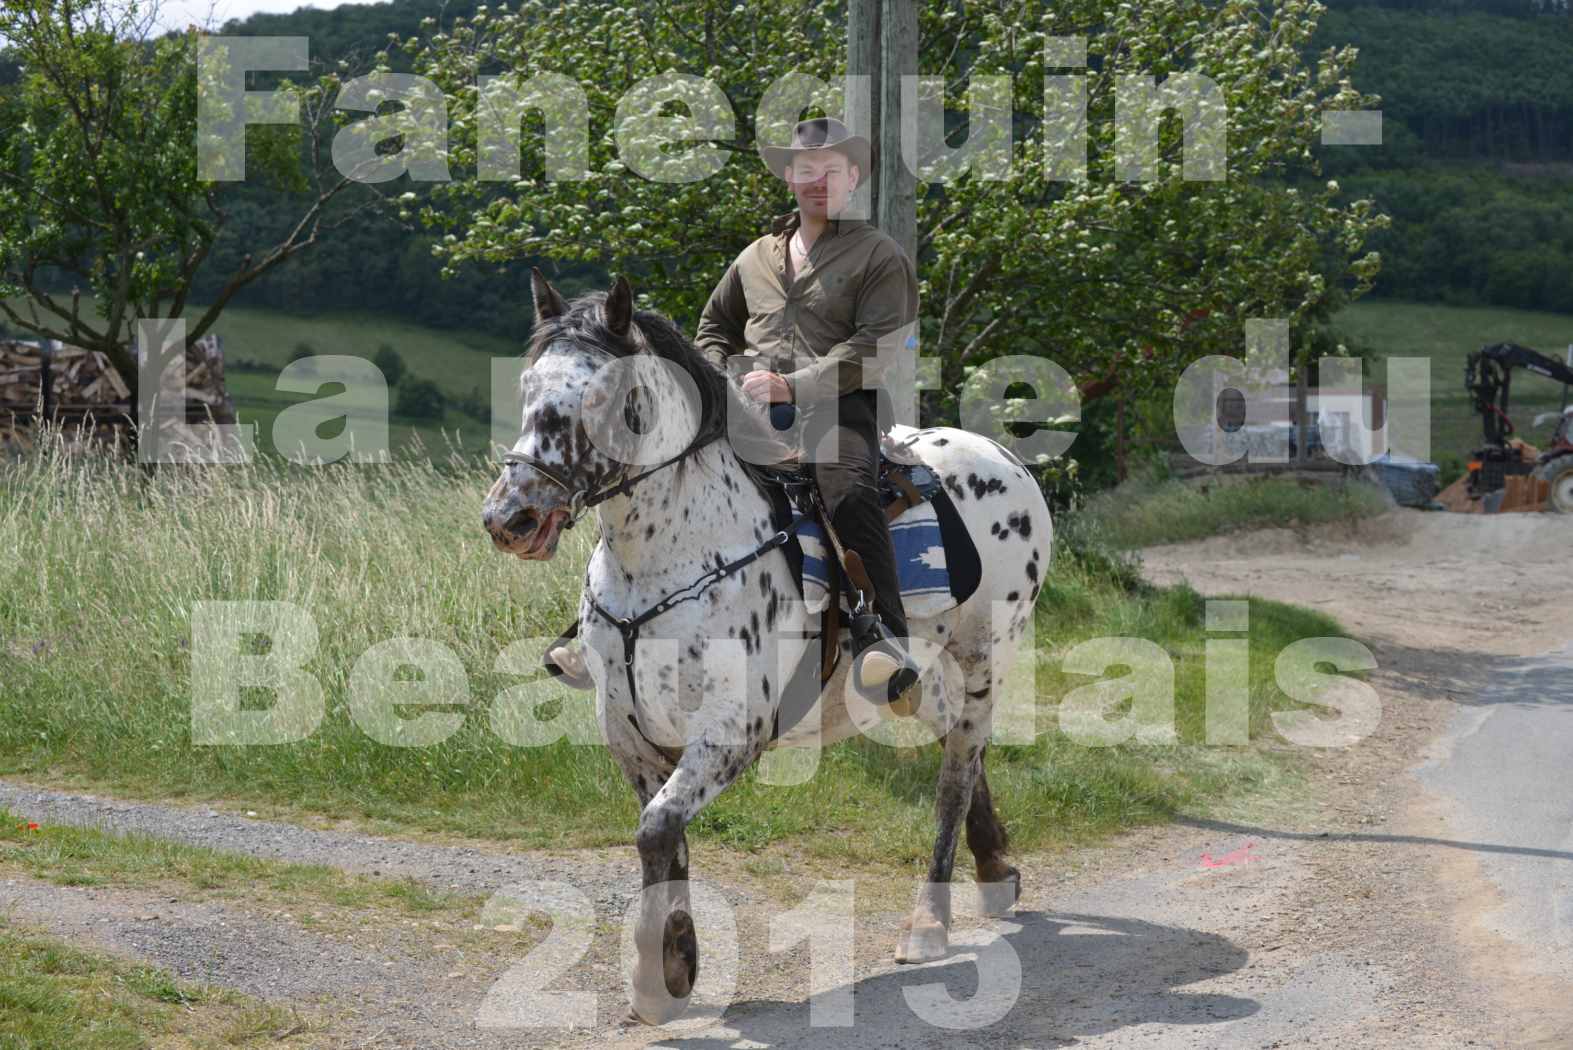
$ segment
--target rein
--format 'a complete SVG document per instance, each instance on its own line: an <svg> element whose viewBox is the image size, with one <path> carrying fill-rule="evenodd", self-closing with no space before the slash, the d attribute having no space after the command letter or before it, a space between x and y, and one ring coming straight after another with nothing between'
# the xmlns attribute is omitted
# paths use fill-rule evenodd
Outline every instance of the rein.
<svg viewBox="0 0 1573 1050"><path fill-rule="evenodd" d="M681 461L694 454L710 442L695 443L677 455L664 461L651 469L630 477L607 489L591 494L589 489L575 489L538 458L511 450L503 454L502 458L505 463L529 466L567 493L570 500L570 519L562 526L564 530L571 529L578 519L591 509L608 500L631 490L637 482Z"/></svg>

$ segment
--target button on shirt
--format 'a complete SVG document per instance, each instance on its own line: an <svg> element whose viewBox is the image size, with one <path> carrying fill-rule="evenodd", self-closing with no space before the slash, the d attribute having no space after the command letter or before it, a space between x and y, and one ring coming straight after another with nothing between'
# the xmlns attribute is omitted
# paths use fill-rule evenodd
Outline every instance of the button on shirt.
<svg viewBox="0 0 1573 1050"><path fill-rule="evenodd" d="M798 211L774 219L770 234L753 241L730 265L702 311L695 345L719 366L733 353L760 357L789 380L797 400L843 395L876 385L882 374L876 357L880 341L916 327L918 288L914 264L894 240L865 220L831 219L813 244L806 258L788 280L789 242L801 224Z"/></svg>

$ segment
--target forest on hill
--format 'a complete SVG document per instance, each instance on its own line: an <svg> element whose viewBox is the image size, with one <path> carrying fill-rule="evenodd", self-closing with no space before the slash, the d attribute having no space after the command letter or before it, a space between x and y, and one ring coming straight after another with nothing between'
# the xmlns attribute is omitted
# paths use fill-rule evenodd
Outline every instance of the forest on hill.
<svg viewBox="0 0 1573 1050"><path fill-rule="evenodd" d="M1573 312L1573 211L1565 207L1566 182L1573 174L1573 17L1565 0L1328 0L1315 47L1357 46L1356 87L1383 97L1384 145L1380 148L1327 148L1322 151L1323 170L1354 195L1372 197L1394 221L1370 246L1382 252L1384 264L1373 295L1409 300ZM473 265L457 279L440 281L430 256L431 233L399 229L391 223L352 228L312 257L267 279L246 295L249 304L303 307L348 306L390 310L426 324L477 327L499 334L522 331L527 318L523 262L483 272ZM391 33L414 34L433 6L419 0L393 0L389 3L256 16L227 26L229 33L308 36L323 63L372 54ZM594 266L558 271L569 288L603 279ZM472 15L478 0L453 0L442 8L446 18ZM269 197L260 191L253 202L261 223Z"/></svg>
<svg viewBox="0 0 1573 1050"><path fill-rule="evenodd" d="M1313 47L1358 46L1356 87L1382 97L1384 144L1379 148L1325 147L1320 155L1324 176L1336 178L1350 195L1372 198L1394 221L1369 244L1384 257L1373 295L1398 299L1573 312L1573 212L1564 205L1566 183L1573 174L1573 18L1566 0L1328 0ZM438 327L465 327L513 338L527 331L530 313L527 275L531 260L463 266L455 279L441 279L430 249L440 234L370 213L339 228L321 246L242 292L243 305L294 310L367 309ZM474 15L479 0L392 0L280 14L258 14L222 27L228 35L307 36L314 65L326 71L342 60L363 69L393 33L412 37L436 8L445 20ZM298 212L278 189L246 184L233 193L231 231L204 272L212 282L239 258L243 245L271 244ZM602 284L608 276L596 264L558 264L550 272L568 292ZM17 76L0 54L0 85ZM197 287L198 300L217 289Z"/></svg>
<svg viewBox="0 0 1573 1050"><path fill-rule="evenodd" d="M1383 254L1383 270L1373 294L1403 300L1573 312L1573 216L1564 205L1568 181L1573 175L1573 18L1562 0L1331 0L1318 32L1318 45L1352 44L1360 49L1357 86L1382 97L1384 144L1380 149L1325 149L1324 169L1352 194L1373 199L1394 220L1369 245Z"/></svg>

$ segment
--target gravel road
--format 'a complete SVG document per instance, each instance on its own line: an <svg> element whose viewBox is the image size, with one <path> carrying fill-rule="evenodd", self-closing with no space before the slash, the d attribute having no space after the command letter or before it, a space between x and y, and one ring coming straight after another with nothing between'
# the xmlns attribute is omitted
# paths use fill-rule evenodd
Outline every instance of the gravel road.
<svg viewBox="0 0 1573 1050"><path fill-rule="evenodd" d="M1307 754L1308 786L1302 796L1240 806L1222 816L1128 834L1100 847L1018 859L1025 881L1021 909L1005 920L959 919L951 957L928 966L895 968L888 960L908 888L899 877L856 873L856 937L838 949L833 914L805 898L816 880L848 877L785 857L786 872L754 877L739 858L699 847L693 873L715 889L736 921L740 948L732 1006L719 1018L699 1010L679 1031L623 1027L619 920L638 889L631 849L542 854L300 828L203 808L134 803L0 782L0 803L32 820L102 825L271 858L322 863L478 894L552 884L579 889L597 921L583 951L456 948L452 932L413 922L392 929L325 933L263 909L13 878L0 884L0 909L30 925L332 1017L330 1028L292 1037L289 1045L449 1048L480 1046L885 1047L1573 1047L1573 796L1565 761L1573 740L1573 636L1565 522L1546 516L1486 519L1398 512L1361 527L1250 534L1146 551L1147 575L1161 583L1183 578L1207 594L1252 593L1327 609L1370 646L1380 666L1371 676L1383 704L1379 729L1353 746ZM718 926L700 912L705 984L725 975ZM478 1028L530 1019L565 1025L579 1015L565 990L592 995L580 1027Z"/></svg>

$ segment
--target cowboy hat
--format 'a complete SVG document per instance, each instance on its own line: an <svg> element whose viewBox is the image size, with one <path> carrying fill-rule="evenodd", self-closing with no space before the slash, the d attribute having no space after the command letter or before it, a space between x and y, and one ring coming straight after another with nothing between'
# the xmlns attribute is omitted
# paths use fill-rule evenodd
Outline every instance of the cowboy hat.
<svg viewBox="0 0 1573 1050"><path fill-rule="evenodd" d="M867 139L850 133L842 121L832 117L820 117L799 122L795 126L791 145L783 147L761 144L757 147L768 168L778 177L797 154L823 150L830 150L842 153L867 177L871 168L871 148Z"/></svg>

